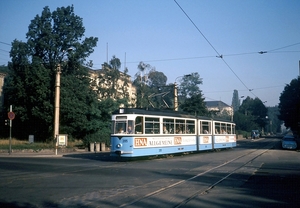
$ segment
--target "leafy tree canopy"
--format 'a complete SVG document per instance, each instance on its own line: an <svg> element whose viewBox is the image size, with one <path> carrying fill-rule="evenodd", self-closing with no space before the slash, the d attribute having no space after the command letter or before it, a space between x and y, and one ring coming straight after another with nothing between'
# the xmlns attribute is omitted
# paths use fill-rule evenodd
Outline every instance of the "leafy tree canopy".
<svg viewBox="0 0 300 208"><path fill-rule="evenodd" d="M147 82L150 88L151 87L155 87L159 88L161 86L165 86L167 81L167 78L163 72L159 72L154 69L151 69L148 75L148 79Z"/></svg>
<svg viewBox="0 0 300 208"><path fill-rule="evenodd" d="M234 120L237 124L237 128L242 130L249 131L256 129L261 130L265 127L266 123L266 118L268 110L259 98L257 98L253 99L248 96L243 102L239 109L235 114L234 116Z"/></svg>
<svg viewBox="0 0 300 208"><path fill-rule="evenodd" d="M201 90L200 89L200 84L202 84L203 83L201 77L200 79L200 75L196 72L188 75L184 75L180 81L178 92L179 96L178 97L180 101L179 102L179 109L183 110L185 112L191 113L197 115L204 116L202 115L207 115L208 113Z"/></svg>
<svg viewBox="0 0 300 208"><path fill-rule="evenodd" d="M240 106L240 102L239 95L237 90L234 90L233 95L232 101L232 105L234 112L238 111Z"/></svg>
<svg viewBox="0 0 300 208"><path fill-rule="evenodd" d="M44 140L51 137L53 129L55 75L59 64L62 70L61 77L61 114L60 133L68 133L70 137L81 138L87 135L97 134L100 125L96 124L101 116L101 112L98 105L96 93L90 87L90 81L88 69L82 66L85 62L87 57L92 53L97 42L98 38L92 37L84 37L85 28L83 26L82 18L74 14L74 6L72 6L58 8L52 13L48 7L45 7L40 15L36 15L29 25L29 29L26 35L27 42L23 42L16 40L13 41L10 53L12 60L9 64L9 68L11 72L9 80L4 88L6 109L11 104L16 114L15 125L18 129L15 133L16 137L27 138L29 134L34 134L38 140Z"/></svg>
<svg viewBox="0 0 300 208"><path fill-rule="evenodd" d="M98 71L98 79L97 87L99 96L100 94L100 99L103 100L110 98L114 100L118 103L118 107L119 106L129 107L133 102L134 104L134 100L129 100L133 97L129 95L129 87L130 77L127 73L128 69L125 69L124 73L120 71L121 64L120 59L115 56L113 56L109 63L104 64L102 69Z"/></svg>
<svg viewBox="0 0 300 208"><path fill-rule="evenodd" d="M284 123L287 128L291 128L292 131L300 133L300 77L296 78L298 79L294 79L290 82L291 83L286 85L283 91L280 96L279 111L280 112L279 119L280 119L285 122Z"/></svg>
<svg viewBox="0 0 300 208"><path fill-rule="evenodd" d="M203 98L201 93L197 94L194 94L190 97L186 99L184 103L180 106L180 109L185 112L200 116L204 116L208 115L208 112L206 106L204 102L204 98Z"/></svg>
<svg viewBox="0 0 300 208"><path fill-rule="evenodd" d="M181 96L185 98L191 97L194 95L199 95L200 92L201 94L200 85L203 84L202 79L198 73L196 72L194 73L190 73L192 74L182 76L178 89L179 96Z"/></svg>

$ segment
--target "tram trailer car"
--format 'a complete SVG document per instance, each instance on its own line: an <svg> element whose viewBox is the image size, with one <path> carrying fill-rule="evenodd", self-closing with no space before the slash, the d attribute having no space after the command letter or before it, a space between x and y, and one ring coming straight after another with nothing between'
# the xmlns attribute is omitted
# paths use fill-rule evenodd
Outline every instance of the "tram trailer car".
<svg viewBox="0 0 300 208"><path fill-rule="evenodd" d="M130 108L122 108L112 114L112 120L111 149L110 156L134 157L170 154L208 150L236 147L235 123L223 120L215 120L205 117L198 117L179 113L172 111L150 110Z"/></svg>

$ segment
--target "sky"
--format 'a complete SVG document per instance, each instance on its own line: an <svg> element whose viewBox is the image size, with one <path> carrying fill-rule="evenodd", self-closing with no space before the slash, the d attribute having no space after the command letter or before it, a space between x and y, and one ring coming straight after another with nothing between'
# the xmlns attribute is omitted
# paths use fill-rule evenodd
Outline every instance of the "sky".
<svg viewBox="0 0 300 208"><path fill-rule="evenodd" d="M280 96L286 85L299 76L300 44L300 0L225 0L104 0L14 0L8 1L0 0L0 65L7 65L9 58L10 45L14 39L26 42L26 35L30 22L36 15L40 16L44 6L49 6L51 12L60 7L74 5L74 13L83 19L86 37L98 37L97 47L94 48L94 53L87 59L93 61L93 69L100 69L103 63L115 56L122 61L122 72L126 66L133 80L138 70L137 66L141 61L154 67L156 71L163 72L168 78L167 83L173 83L185 75L197 72L202 79L203 83L200 88L206 101L222 101L231 106L234 89L238 91L241 101L249 96L253 99L257 97L268 107L278 105Z"/></svg>

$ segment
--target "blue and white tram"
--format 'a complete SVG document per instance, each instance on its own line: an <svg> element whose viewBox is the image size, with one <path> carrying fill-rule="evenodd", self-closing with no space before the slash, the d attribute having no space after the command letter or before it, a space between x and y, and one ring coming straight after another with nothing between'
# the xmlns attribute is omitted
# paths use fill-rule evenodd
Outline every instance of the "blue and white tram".
<svg viewBox="0 0 300 208"><path fill-rule="evenodd" d="M111 156L132 157L169 154L207 150L235 147L236 145L235 124L227 121L215 120L208 118L181 114L177 112L170 112L155 110L149 110L129 108L120 109L112 115L111 153Z"/></svg>

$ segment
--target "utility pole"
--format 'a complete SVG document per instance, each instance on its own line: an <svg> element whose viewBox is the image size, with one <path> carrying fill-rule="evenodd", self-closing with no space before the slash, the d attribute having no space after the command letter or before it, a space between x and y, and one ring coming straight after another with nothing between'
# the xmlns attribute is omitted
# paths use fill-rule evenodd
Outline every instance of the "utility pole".
<svg viewBox="0 0 300 208"><path fill-rule="evenodd" d="M174 111L178 111L178 89L176 81L174 84Z"/></svg>
<svg viewBox="0 0 300 208"><path fill-rule="evenodd" d="M60 82L61 66L59 63L56 72L55 90L55 107L54 124L54 137L56 144L56 148L55 153L57 156L58 143L59 127L59 123L60 105Z"/></svg>

